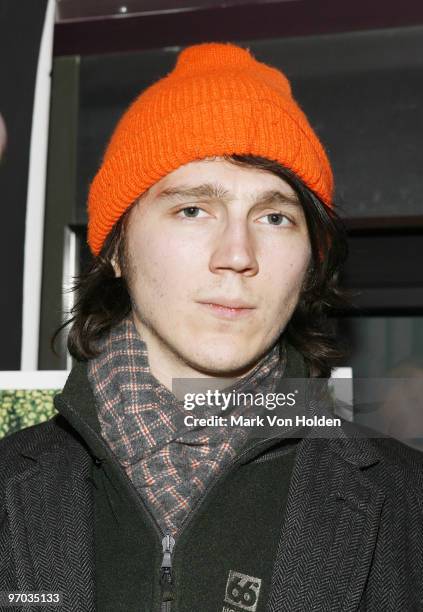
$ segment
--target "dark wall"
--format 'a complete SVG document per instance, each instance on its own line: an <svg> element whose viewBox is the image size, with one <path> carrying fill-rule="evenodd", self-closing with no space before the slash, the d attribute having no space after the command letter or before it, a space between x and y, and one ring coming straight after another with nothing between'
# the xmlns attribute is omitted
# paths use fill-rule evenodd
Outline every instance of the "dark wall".
<svg viewBox="0 0 423 612"><path fill-rule="evenodd" d="M7 370L19 369L21 354L23 270L28 167L34 90L39 48L47 3L47 0L23 3L16 0L0 0L0 110L5 120L8 133L8 142L6 152L0 164L0 204L2 213L0 227L0 258L2 273L0 296L0 369Z"/></svg>

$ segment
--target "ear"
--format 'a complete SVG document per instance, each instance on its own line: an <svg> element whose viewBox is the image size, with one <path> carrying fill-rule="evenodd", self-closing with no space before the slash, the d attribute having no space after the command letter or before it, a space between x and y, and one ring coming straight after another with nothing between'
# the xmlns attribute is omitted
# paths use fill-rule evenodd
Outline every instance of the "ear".
<svg viewBox="0 0 423 612"><path fill-rule="evenodd" d="M117 248L111 260L111 263L113 267L115 273L115 277L117 278L122 276L121 268L120 267L118 261L117 252Z"/></svg>

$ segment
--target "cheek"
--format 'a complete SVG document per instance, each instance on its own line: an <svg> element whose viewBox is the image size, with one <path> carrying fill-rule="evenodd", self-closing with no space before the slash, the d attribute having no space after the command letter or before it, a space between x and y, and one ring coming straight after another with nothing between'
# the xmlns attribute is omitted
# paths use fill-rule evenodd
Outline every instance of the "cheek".
<svg viewBox="0 0 423 612"><path fill-rule="evenodd" d="M129 244L132 266L131 282L133 290L142 297L142 294L157 298L175 299L179 293L183 294L188 283L197 284L195 269L199 262L199 254L193 252L192 244L178 240L171 236L155 233L154 239L152 236L138 234Z"/></svg>
<svg viewBox="0 0 423 612"><path fill-rule="evenodd" d="M287 276L287 280L292 288L300 289L302 285L308 269L310 261L310 257L309 254L304 254L303 257L297 259L293 261L289 261L289 264L286 272Z"/></svg>
<svg viewBox="0 0 423 612"><path fill-rule="evenodd" d="M271 293L275 292L276 286L279 290L279 299L289 299L293 296L297 296L302 286L311 258L311 251L309 245L302 243L281 249L273 251L272 257L267 259L266 266L266 283Z"/></svg>

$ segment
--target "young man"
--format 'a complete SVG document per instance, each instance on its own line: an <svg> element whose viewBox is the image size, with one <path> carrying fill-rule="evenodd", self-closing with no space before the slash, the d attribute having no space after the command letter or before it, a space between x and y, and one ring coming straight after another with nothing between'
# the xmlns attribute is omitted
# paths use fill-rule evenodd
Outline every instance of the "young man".
<svg viewBox="0 0 423 612"><path fill-rule="evenodd" d="M246 435L245 428L204 425L182 428L185 406L173 390L176 381L234 382L234 391L274 394L290 379L327 378L341 353L327 320L332 308L343 303L336 276L345 255L345 239L333 208L333 175L323 147L292 96L290 85L283 73L254 59L248 50L229 44L202 44L183 50L173 71L141 94L120 120L90 190L88 241L94 257L90 270L80 278L68 346L76 361L63 392L55 399L59 415L47 423L13 435L1 443L0 591L61 592L63 611L265 612L423 610L423 534L422 455L391 439L377 440L351 436L343 421L329 438L314 436L315 427L293 426L265 437Z"/></svg>

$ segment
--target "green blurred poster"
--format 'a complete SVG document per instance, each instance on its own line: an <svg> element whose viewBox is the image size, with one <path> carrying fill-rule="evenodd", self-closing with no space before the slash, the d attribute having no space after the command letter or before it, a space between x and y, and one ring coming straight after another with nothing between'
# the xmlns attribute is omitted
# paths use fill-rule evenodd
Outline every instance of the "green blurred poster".
<svg viewBox="0 0 423 612"><path fill-rule="evenodd" d="M44 422L56 414L56 410L53 401L55 395L61 391L68 375L68 371L44 371L32 372L13 371L9 372L0 372L0 439L22 429Z"/></svg>

